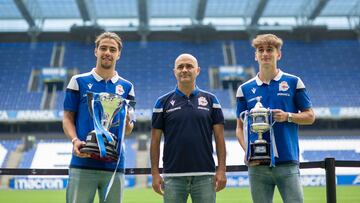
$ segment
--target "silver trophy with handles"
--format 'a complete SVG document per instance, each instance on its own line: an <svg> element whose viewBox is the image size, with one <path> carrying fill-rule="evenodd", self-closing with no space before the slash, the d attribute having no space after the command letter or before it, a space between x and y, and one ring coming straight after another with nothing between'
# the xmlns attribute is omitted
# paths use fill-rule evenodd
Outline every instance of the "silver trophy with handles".
<svg viewBox="0 0 360 203"><path fill-rule="evenodd" d="M112 127L119 125L120 121L113 122L115 117L119 118L122 116L117 116L124 106L125 100L120 95L103 92L101 93L87 92L87 98L90 115L92 116L94 124L94 130L89 133L86 138L86 142L85 146L80 149L80 152L87 154L91 158L103 161L109 161L109 162L118 160L118 142L122 143L122 140L108 130ZM122 119L126 119L126 111L125 114Z"/></svg>
<svg viewBox="0 0 360 203"><path fill-rule="evenodd" d="M269 165L271 161L270 152L270 144L264 139L263 138L263 133L267 132L271 127L269 120L270 113L270 109L266 108L265 109L260 101L260 97L257 97L257 102L254 107L250 110L249 115L251 119L252 123L251 121L250 127L251 131L258 134L258 139L256 140L252 143L250 143L250 151L249 164L250 166L257 165Z"/></svg>

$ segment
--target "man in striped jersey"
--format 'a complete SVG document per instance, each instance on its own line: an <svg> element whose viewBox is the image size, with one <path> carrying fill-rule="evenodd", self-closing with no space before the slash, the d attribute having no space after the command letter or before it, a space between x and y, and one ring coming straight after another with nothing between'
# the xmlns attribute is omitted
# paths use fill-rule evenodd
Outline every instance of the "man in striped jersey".
<svg viewBox="0 0 360 203"><path fill-rule="evenodd" d="M105 92L120 95L124 98L130 100L135 100L134 88L132 83L119 76L115 68L117 60L119 60L123 46L121 38L115 33L109 32L105 32L98 36L95 42L95 48L94 53L96 57L96 67L89 72L72 76L67 88L64 103L64 109L63 128L66 135L71 141L73 145L73 152L69 172L69 178L66 195L66 202L70 203L74 202L81 203L93 202L97 190L100 202L104 202L106 191L112 175L116 174L112 184L110 192L106 202L113 203L121 203L124 185L125 156L123 147L118 147L119 163L117 167L117 162L110 162L89 158L87 154L80 152L80 149L85 146L85 141L89 132L94 131L94 126L93 119L90 114L86 95L88 91L99 93ZM114 134L120 140L124 132L127 135L131 133L134 126L128 113L125 123L123 118L118 126L111 127L110 132ZM114 120L120 120L118 114ZM116 169L117 173L113 173Z"/></svg>
<svg viewBox="0 0 360 203"><path fill-rule="evenodd" d="M294 203L303 202L303 194L300 181L299 164L299 152L298 129L298 125L308 125L313 123L315 119L311 103L302 80L298 77L284 72L277 67L277 62L281 57L281 47L283 43L281 39L272 34L265 34L259 35L252 41L252 46L256 49L255 54L255 59L259 65L259 73L253 78L241 85L237 91L237 122L236 135L242 148L246 152L249 147L249 144L258 139L257 134L250 132L250 121L245 127L240 117L241 112L252 109L257 102L257 98L261 98L261 102L265 108L270 108L275 122L273 126L273 137L269 131L263 134L265 140L271 144L272 151L271 155L274 161L275 168L260 163L249 166L249 172L250 186L253 202L258 203L263 203L272 202L273 194L276 185L284 202L289 202ZM248 156L245 156L245 163L247 163Z"/></svg>

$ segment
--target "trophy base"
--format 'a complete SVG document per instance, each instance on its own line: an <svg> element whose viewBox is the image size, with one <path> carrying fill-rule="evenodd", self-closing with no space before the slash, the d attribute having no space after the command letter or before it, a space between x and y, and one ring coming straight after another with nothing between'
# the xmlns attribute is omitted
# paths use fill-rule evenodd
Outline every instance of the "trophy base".
<svg viewBox="0 0 360 203"><path fill-rule="evenodd" d="M101 157L99 151L100 150L95 150L93 149L84 147L80 149L80 152L88 155L88 157L96 160L107 162L116 162L118 160L118 156L114 156L108 155L104 157Z"/></svg>
<svg viewBox="0 0 360 203"><path fill-rule="evenodd" d="M100 156L100 152L99 147L97 143L97 140L95 131L91 131L87 136L85 146L80 149L80 152L88 155L89 157L90 158L102 161L108 162L112 162L117 161L119 156L117 152L117 143L118 141L116 137L112 134L110 135L114 137L114 142L111 143L107 142L105 135L103 135L103 138L105 146L106 152L106 156L102 157Z"/></svg>
<svg viewBox="0 0 360 203"><path fill-rule="evenodd" d="M250 166L263 165L270 165L271 161L270 152L270 144L265 141L267 140L256 140L255 142L250 144L250 150L251 148L250 155L249 164Z"/></svg>
<svg viewBox="0 0 360 203"><path fill-rule="evenodd" d="M271 160L269 157L265 157L265 156L263 157L258 157L250 158L249 162L249 166L254 166L263 165L270 166Z"/></svg>

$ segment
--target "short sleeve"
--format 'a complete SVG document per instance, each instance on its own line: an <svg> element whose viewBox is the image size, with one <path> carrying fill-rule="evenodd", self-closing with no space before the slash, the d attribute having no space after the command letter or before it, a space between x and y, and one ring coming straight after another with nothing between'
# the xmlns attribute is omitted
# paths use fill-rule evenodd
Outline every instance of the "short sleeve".
<svg viewBox="0 0 360 203"><path fill-rule="evenodd" d="M212 99L212 115L213 125L218 124L223 124L225 123L224 118L224 117L220 103L216 96L213 96Z"/></svg>
<svg viewBox="0 0 360 203"><path fill-rule="evenodd" d="M162 100L158 99L155 104L154 109L153 107L152 120L152 128L161 129L163 129L163 111L164 105Z"/></svg>

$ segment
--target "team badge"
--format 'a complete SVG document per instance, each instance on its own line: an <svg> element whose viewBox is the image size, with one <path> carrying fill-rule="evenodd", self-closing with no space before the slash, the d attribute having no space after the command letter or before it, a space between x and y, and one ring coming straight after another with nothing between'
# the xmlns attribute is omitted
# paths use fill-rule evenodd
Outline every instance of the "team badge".
<svg viewBox="0 0 360 203"><path fill-rule="evenodd" d="M289 88L289 86L287 82L286 81L282 81L279 85L279 91L287 91Z"/></svg>
<svg viewBox="0 0 360 203"><path fill-rule="evenodd" d="M124 89L122 85L117 85L115 89L115 93L119 95L123 95L124 93Z"/></svg>
<svg viewBox="0 0 360 203"><path fill-rule="evenodd" d="M207 106L208 102L205 97L199 97L198 100L198 104L201 106Z"/></svg>

